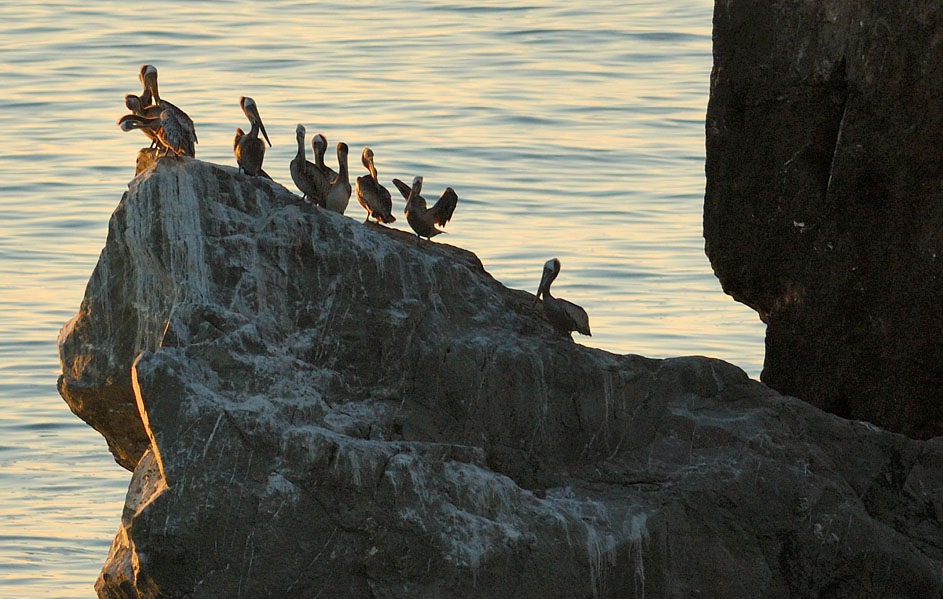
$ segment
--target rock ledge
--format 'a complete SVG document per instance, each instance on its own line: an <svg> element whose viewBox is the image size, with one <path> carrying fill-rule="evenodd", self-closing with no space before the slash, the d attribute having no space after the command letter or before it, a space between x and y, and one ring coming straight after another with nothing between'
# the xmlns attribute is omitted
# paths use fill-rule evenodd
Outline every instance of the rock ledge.
<svg viewBox="0 0 943 599"><path fill-rule="evenodd" d="M234 169L186 159L161 161L134 178L110 222L108 239L77 315L60 333L61 393L74 411L104 435L118 462L134 472L118 534L95 589L101 598L213 597L691 597L940 597L943 568L943 448L939 440L920 442L829 415L793 398L780 396L727 363L705 358L652 359L611 354L562 340L531 306L532 294L507 289L487 274L472 253L356 221L312 207L277 184L237 174Z"/></svg>

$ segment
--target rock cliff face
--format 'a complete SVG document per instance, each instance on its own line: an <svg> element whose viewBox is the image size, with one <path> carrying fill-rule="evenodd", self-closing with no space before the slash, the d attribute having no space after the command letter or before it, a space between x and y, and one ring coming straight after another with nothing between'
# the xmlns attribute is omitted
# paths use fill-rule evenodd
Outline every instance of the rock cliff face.
<svg viewBox="0 0 943 599"><path fill-rule="evenodd" d="M819 1L758 2L718 0L714 20L714 66L707 122L707 189L703 221L707 253L726 292L757 310L768 326L763 381L779 391L801 397L829 411L921 438L943 434L943 162L939 149L943 126L940 92L943 87L943 7L939 2Z"/></svg>
<svg viewBox="0 0 943 599"><path fill-rule="evenodd" d="M943 586L943 440L920 442L836 417L772 391L729 364L706 358L655 360L586 348L556 336L526 292L507 289L487 274L473 253L438 243L416 244L415 237L320 210L273 183L200 161L165 159L135 177L111 220L108 239L78 315L62 329L63 395L75 411L104 434L118 461L134 471L121 524L96 588L100 598L516 597L940 597Z"/></svg>

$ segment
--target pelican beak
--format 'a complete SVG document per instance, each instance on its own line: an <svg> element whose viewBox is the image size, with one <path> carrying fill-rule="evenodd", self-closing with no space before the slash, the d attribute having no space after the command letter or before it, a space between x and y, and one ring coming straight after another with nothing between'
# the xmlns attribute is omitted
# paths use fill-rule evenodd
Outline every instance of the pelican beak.
<svg viewBox="0 0 943 599"><path fill-rule="evenodd" d="M250 121L254 122L258 124L261 132L269 146L271 148L271 143L268 137L263 123L258 112L257 106L253 102L249 107L249 113Z"/></svg>
<svg viewBox="0 0 943 599"><path fill-rule="evenodd" d="M160 105L160 99L158 89L157 76L156 71L149 70L145 73L143 83L146 90L150 92L152 99L154 105Z"/></svg>
<svg viewBox="0 0 943 599"><path fill-rule="evenodd" d="M548 269L544 269L542 275L540 283L537 291L535 297L532 307L536 306L537 302L540 298L547 290L553 272Z"/></svg>
<svg viewBox="0 0 943 599"><path fill-rule="evenodd" d="M267 135L264 125L261 120L258 116L258 114L256 111L256 118L258 119L259 127L260 125L260 130L265 139L268 144L270 148L272 145Z"/></svg>

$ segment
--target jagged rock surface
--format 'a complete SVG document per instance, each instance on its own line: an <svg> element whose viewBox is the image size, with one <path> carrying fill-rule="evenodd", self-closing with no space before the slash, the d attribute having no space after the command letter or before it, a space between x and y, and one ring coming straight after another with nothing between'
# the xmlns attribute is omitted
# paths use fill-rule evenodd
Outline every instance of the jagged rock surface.
<svg viewBox="0 0 943 599"><path fill-rule="evenodd" d="M349 219L311 206L276 184L199 161L163 159L134 179L112 218L107 242L79 313L60 334L64 398L104 433L119 460L135 469L120 527L96 588L101 598L336 597L438 598L657 597L940 597L943 569L943 440L921 442L828 415L796 399L781 396L725 362L704 358L657 360L611 354L562 340L531 306L532 294L507 289L487 274L473 253Z"/></svg>
<svg viewBox="0 0 943 599"><path fill-rule="evenodd" d="M708 257L726 292L757 310L767 327L763 381L783 393L795 395L843 417L862 419L921 439L943 434L943 312L943 165L938 147L943 136L943 111L939 98L943 83L943 5L937 2L820 1L759 2L718 0L714 19L714 65L707 121L707 187L704 211L704 232Z"/></svg>

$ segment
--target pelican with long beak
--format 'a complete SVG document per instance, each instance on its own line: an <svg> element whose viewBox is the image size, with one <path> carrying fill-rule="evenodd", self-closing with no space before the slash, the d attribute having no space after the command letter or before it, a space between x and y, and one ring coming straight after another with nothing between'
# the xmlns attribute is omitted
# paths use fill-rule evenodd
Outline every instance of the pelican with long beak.
<svg viewBox="0 0 943 599"><path fill-rule="evenodd" d="M560 272L561 264L557 258L553 258L545 263L539 287L533 305L534 307L542 295L542 303L545 315L557 333L572 340L571 332L576 331L583 335L591 336L588 316L583 308L562 298L554 298L550 293L550 286Z"/></svg>
<svg viewBox="0 0 943 599"><path fill-rule="evenodd" d="M136 115L151 119L159 115L165 148L164 156L172 152L176 156L182 155L195 157L195 145L198 141L192 119L183 111L169 101L160 99L157 80L157 69L152 65L142 65L139 75L144 90L141 96L136 98L131 95L125 96L126 104Z"/></svg>
<svg viewBox="0 0 943 599"><path fill-rule="evenodd" d="M392 182L406 199L405 213L410 226L417 235L417 244L421 242L422 237L430 238L444 232L434 225L445 226L452 216L458 201L458 197L455 191L450 187L446 188L438 200L431 208L427 208L426 200L420 195L423 179L420 175L413 179L412 186L408 186L399 179L393 179Z"/></svg>
<svg viewBox="0 0 943 599"><path fill-rule="evenodd" d="M343 214L348 204L351 193L351 186L349 181L347 161L348 157L348 145L342 141L337 144L337 155L339 167L338 174L330 184L326 197L326 206L329 210Z"/></svg>
<svg viewBox="0 0 943 599"><path fill-rule="evenodd" d="M379 183L377 172L374 162L374 151L368 147L364 147L362 154L362 163L368 169L368 174L356 178L356 195L358 203L368 212L364 224L368 223L371 216L379 222L388 224L395 222L395 218L392 214L392 201L390 192Z"/></svg>
<svg viewBox="0 0 943 599"><path fill-rule="evenodd" d="M296 155L290 163L290 173L294 182L305 198L319 206L323 207L323 195L319 188L318 183L322 176L316 165L306 160L304 139L306 131L302 124L297 124L296 129L296 137L298 148Z"/></svg>
<svg viewBox="0 0 943 599"><path fill-rule="evenodd" d="M252 176L260 175L272 179L261 169L265 152L265 144L258 136L260 131L271 148L271 145L264 126L259 115L257 106L253 98L242 96L240 100L240 105L251 126L249 133L244 133L238 128L234 142L234 152L240 171Z"/></svg>

